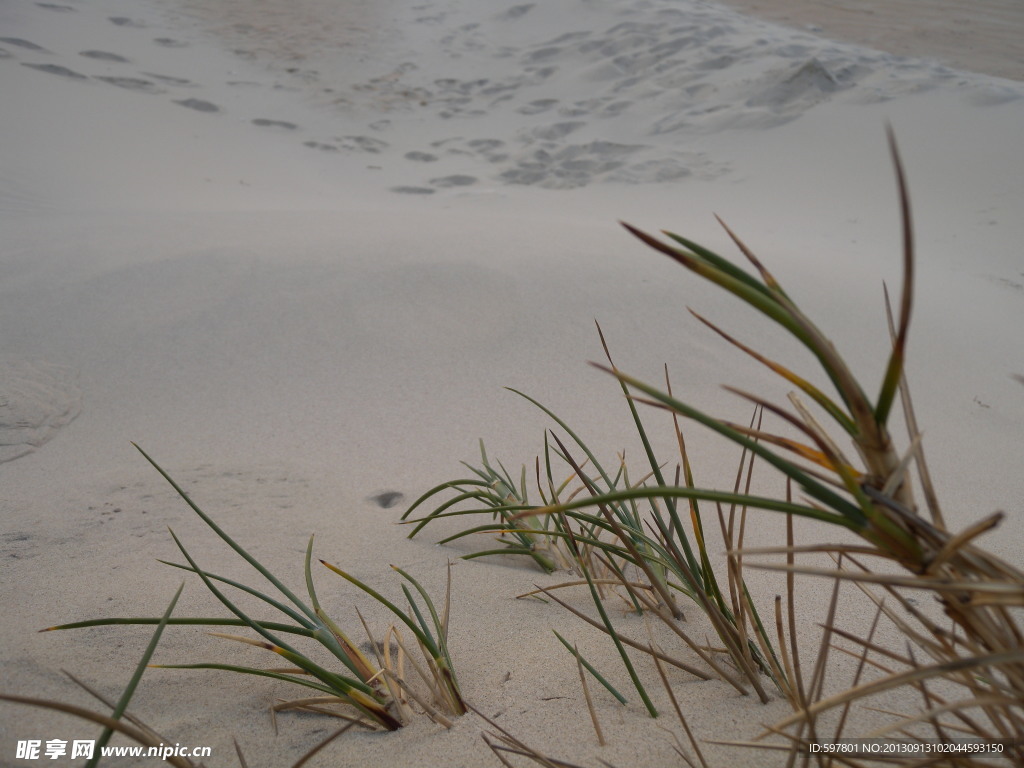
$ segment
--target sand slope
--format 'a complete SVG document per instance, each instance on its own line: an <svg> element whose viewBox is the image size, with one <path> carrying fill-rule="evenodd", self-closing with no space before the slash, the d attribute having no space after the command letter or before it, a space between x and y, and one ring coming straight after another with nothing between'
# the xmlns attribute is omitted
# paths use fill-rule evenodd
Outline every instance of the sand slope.
<svg viewBox="0 0 1024 768"><path fill-rule="evenodd" d="M911 179L919 238L920 276L909 373L949 516L962 525L998 508L1009 518L991 546L1017 563L1024 481L1016 470L1024 412L1021 352L1024 155L1017 150L1024 113L1024 84L785 29L701 2L397 3L70 0L0 4L0 461L4 691L89 701L57 672L65 667L114 697L146 644L146 629L97 629L37 635L41 626L99 615L158 615L180 580L155 558L178 558L165 527L172 526L200 562L228 575L251 578L128 444L140 442L228 529L298 589L302 583L301 557L311 532L322 555L397 595L388 562L407 568L438 593L447 561L472 547L436 548L441 529L409 542L378 494L400 492L406 503L476 458L478 437L512 469L533 461L548 421L502 386L520 388L551 406L613 460L618 449L637 455L627 413L614 384L585 364L601 354L592 320L599 319L621 367L653 380L667 361L678 390L713 412L742 418L746 409L717 387L722 380L751 387L771 381L696 325L687 304L806 370L810 364L766 328L627 237L615 220L672 228L730 253L711 213L725 215L873 382L886 346L879 283L897 284L899 230L883 125L893 122ZM674 765L670 736L638 705L598 701L610 746L596 746L572 665L549 629L571 638L623 690L629 683L608 644L555 607L512 600L546 578L519 562L458 562L452 642L467 698L526 742L581 765ZM234 765L232 734L245 746L251 765L284 766L334 726L315 717L282 717L275 737L265 708L286 690L272 683L205 672L149 671L133 708L174 742L215 747L213 765ZM348 734L317 764L358 765L386 754L389 765L495 765L471 716L447 733L424 721L393 735ZM674 681L697 735L748 738L787 710L783 701L761 707L723 684ZM13 764L18 739L91 738L95 730L63 717L2 705L0 764ZM159 660L266 660L188 629L167 632ZM734 451L694 432L695 469L710 484L729 484ZM354 625L353 601L381 628L386 618L325 572L317 581L329 610ZM218 613L198 583L188 585L179 614ZM822 596L812 587L803 606L808 642L814 641ZM765 517L754 543L777 542L780 520ZM754 588L768 602L779 586L766 578ZM736 753L708 747L718 765L730 764Z"/></svg>

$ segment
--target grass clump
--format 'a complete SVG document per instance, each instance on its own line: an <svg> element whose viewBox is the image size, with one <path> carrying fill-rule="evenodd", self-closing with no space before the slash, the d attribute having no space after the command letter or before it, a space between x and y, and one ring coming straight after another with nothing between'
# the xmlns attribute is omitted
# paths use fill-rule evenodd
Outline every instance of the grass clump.
<svg viewBox="0 0 1024 768"><path fill-rule="evenodd" d="M0 694L0 699L25 706L37 707L67 714L82 720L102 725L103 729L85 768L96 768L102 760L102 751L114 732L118 733L144 747L155 749L162 760L176 768L206 768L206 764L178 754L167 754L167 746L173 742L156 731L126 709L138 688L144 673L166 627L184 587L184 582L178 589L158 625L132 676L115 705L69 672L64 672L72 681L104 705L110 714L81 707L57 700ZM357 723L353 719L314 746L293 763L291 768L302 768L311 758ZM241 747L235 739L234 745L240 768L249 768Z"/></svg>
<svg viewBox="0 0 1024 768"><path fill-rule="evenodd" d="M704 323L796 387L787 410L755 394L732 390L801 433L801 441L758 429L744 428L707 415L676 397L611 368L607 369L629 388L632 398L696 421L756 454L801 490L804 501L782 511L853 531L862 543L796 548L793 543L767 551L787 554L789 564L758 566L881 587L905 614L875 597L879 612L891 620L909 645L902 653L880 649L870 638L839 632L834 623L839 590L835 592L811 684L793 674L788 692L796 713L776 728L796 727L788 733L796 746L815 736L820 714L904 685L921 693L924 711L901 718L891 728L909 737L921 738L912 726L926 726L931 739L945 743L954 737L1005 745L1012 760L1024 761L1024 631L1017 608L1024 606L1024 574L976 545L975 539L999 525L1000 512L957 532L948 529L927 466L905 376L904 361L913 300L914 246L909 194L896 144L890 132L890 146L898 184L903 231L903 286L895 314L889 308L891 347L876 398L872 399L830 341L800 309L745 244L725 228L757 272L756 277L687 239L666 232L669 243L627 226L635 236L701 277L730 292L780 326L813 354L839 397L831 397L798 374L752 350L702 318ZM886 674L833 696L823 696L823 682L830 648L839 635L851 641L865 664L869 661ZM906 590L922 590L934 596L950 624L934 620L908 600ZM829 553L838 565L832 570L795 565L792 555L809 551ZM897 401L901 401L910 446L900 452L892 436L891 423ZM843 451L825 423L852 443L858 461ZM750 496L746 506L778 509ZM924 507L916 502L915 485L922 490ZM823 416L816 416L803 397L814 403ZM959 692L951 699L946 686ZM934 688L942 680L943 694Z"/></svg>
<svg viewBox="0 0 1024 768"><path fill-rule="evenodd" d="M765 701L764 674L793 705L794 714L765 733L782 734L795 757L822 734L824 713L835 715L828 739L844 737L849 706L900 687L918 691L923 705L920 712L899 715L884 733L945 743L960 739L999 745L1005 758L1024 765L1024 639L1024 574L975 544L978 538L998 526L1000 512L956 532L948 528L928 469L903 367L913 306L914 246L909 194L900 157L890 131L889 142L897 179L903 231L903 285L894 313L886 296L891 342L879 385L864 386L832 343L746 245L722 221L722 226L753 268L753 273L685 237L665 231L664 240L624 224L629 233L701 278L725 290L779 326L813 355L833 392L756 351L694 312L699 321L793 386L786 408L760 395L726 387L755 407L755 418L746 426L709 415L673 394L667 375L664 386L654 386L620 371L611 360L597 366L619 380L647 456L644 477L631 481L623 459L613 473L604 469L588 446L563 422L539 403L569 440L550 432L535 471L539 503L528 502L524 472L518 485L485 463L472 481L455 481L432 488L406 514L415 534L432 521L456 515L494 515L495 521L446 538L495 532L505 546L470 556L509 553L570 563L583 577L591 594L601 621L585 616L546 588L539 591L609 634L652 716L654 711L624 648L627 643L658 660L665 655L653 645L629 640L614 629L602 604L603 590L612 584L634 606L658 617L723 677L744 691L749 684ZM727 491L697 487L690 470L680 420L696 422L738 446L744 453L733 489ZM828 577L836 584L812 673L801 671L793 604L794 574ZM787 572L788 610L776 599L776 640L773 644L744 586L743 567L757 554L785 555L785 565L755 565ZM667 482L636 409L642 404L670 413L680 451L673 482ZM879 611L871 630L862 636L836 627L840 582L854 582L873 598ZM726 666L677 627L679 595L692 599L707 614L725 647ZM787 515L788 543L752 551L741 543L747 512L758 508ZM793 518L811 519L855 534L861 543L796 546L793 533ZM721 586L715 577L704 536L703 505L714 505L726 546L727 582ZM853 682L838 695L824 694L831 653L839 643L858 663ZM763 497L750 492L750 473L754 459L778 472L784 493ZM904 650L884 649L873 638L881 616L890 620L908 644ZM947 621L934 620L908 597L908 589L933 595ZM445 490L456 494L420 519L409 520L414 509ZM814 568L796 562L805 552L832 556L835 568ZM902 409L908 446L898 450L891 423ZM569 467L569 480L556 482L551 456ZM982 762L961 752L953 763L971 766ZM765 415L785 426L785 432L764 427ZM865 682L866 669L874 669L875 679Z"/></svg>
<svg viewBox="0 0 1024 768"><path fill-rule="evenodd" d="M416 653L412 653L398 626L391 626L379 647L363 621L363 626L374 648L382 647L375 664L322 608L313 583L312 564L314 539L311 535L305 554L304 571L308 601L300 598L213 521L149 455L136 446L210 529L270 583L276 595L202 569L172 530L171 534L187 564L160 562L196 574L232 617L155 618L104 618L59 625L43 631L123 624L165 624L248 628L255 636L212 631L213 636L262 648L285 660L290 666L283 668L259 668L217 663L191 663L159 666L180 669L211 669L267 677L308 688L312 696L276 705L274 710L299 709L329 714L387 730L397 730L413 715L410 699L418 703L431 718L447 727L466 710L454 670L448 645L450 574L443 613L439 615L431 598L418 581L402 569L392 566L403 579L402 590L410 609L404 610L363 582L334 565L321 560L321 565L344 578L389 610L413 635ZM251 596L282 615L285 621L271 621L254 618L240 607L219 584ZM299 640L314 641L342 665L341 671L323 666L298 648ZM408 663L424 685L420 685L403 673ZM391 653L392 639L399 650Z"/></svg>

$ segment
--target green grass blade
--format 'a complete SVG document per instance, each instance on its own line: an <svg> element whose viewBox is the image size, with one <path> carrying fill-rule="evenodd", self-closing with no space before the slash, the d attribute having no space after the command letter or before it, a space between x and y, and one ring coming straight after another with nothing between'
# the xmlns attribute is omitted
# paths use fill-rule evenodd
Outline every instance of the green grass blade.
<svg viewBox="0 0 1024 768"><path fill-rule="evenodd" d="M362 682L366 683L376 674L376 670L366 657L335 622L323 611L316 594L311 571L311 561L314 538L311 534L307 547L304 562L304 572L308 593L316 615L321 619L323 631L317 631L314 636L338 658Z"/></svg>
<svg viewBox="0 0 1024 768"><path fill-rule="evenodd" d="M476 499L483 502L489 506L469 510L457 510L454 514L470 514L499 513L507 509L522 509L524 505L507 505L504 498L500 498L487 494L468 491L459 494L440 505L424 518L409 520L402 519L405 524L415 524L415 528L407 537L412 538L426 525L433 520L451 514L446 511L465 500Z"/></svg>
<svg viewBox="0 0 1024 768"><path fill-rule="evenodd" d="M285 596L312 620L316 620L315 614L282 583L223 530L204 512L196 505L188 495L161 466L156 463L140 446L133 442L132 444L143 456L164 478L179 495L216 534L237 553L259 572Z"/></svg>
<svg viewBox="0 0 1024 768"><path fill-rule="evenodd" d="M670 409L696 421L717 432L733 442L745 447L798 483L806 493L831 509L852 525L846 526L859 531L867 522L863 511L816 480L797 466L755 441L750 439L718 420L642 382L619 371L595 364L599 368L623 380L630 386L647 394Z"/></svg>
<svg viewBox="0 0 1024 768"><path fill-rule="evenodd" d="M206 576L213 580L228 584L265 602L283 613L301 625L313 630L317 626L304 615L296 611L289 606L253 588L231 579L217 575L207 571ZM195 573L194 569L185 565L163 560L157 560L164 565Z"/></svg>
<svg viewBox="0 0 1024 768"><path fill-rule="evenodd" d="M591 576L589 570L581 560L578 564L588 584L592 598L603 623L617 650L630 677L648 712L652 718L658 717L658 712L651 701L621 641L612 624Z"/></svg>
<svg viewBox="0 0 1024 768"><path fill-rule="evenodd" d="M764 291L759 283L749 284L750 276L743 273L748 279L740 277L710 261L676 249L628 225L623 225L645 244L671 257L691 271L729 292L780 325L816 357L848 408L856 415L867 400L859 386L849 373L841 359L836 355L833 347L824 337L781 292Z"/></svg>
<svg viewBox="0 0 1024 768"><path fill-rule="evenodd" d="M194 571L203 581L208 590L234 615L272 644L294 651L287 643L285 643L248 616L220 591L198 566L174 532L169 529L172 538Z"/></svg>
<svg viewBox="0 0 1024 768"><path fill-rule="evenodd" d="M533 398L513 388L505 388L514 393L527 400L545 413L568 434L584 453L590 462L609 487L614 487L614 481L604 469L594 454L576 433L561 419L552 411Z"/></svg>
<svg viewBox="0 0 1024 768"><path fill-rule="evenodd" d="M613 687L586 659L555 630L552 630L558 640L574 655L593 677L621 703L624 705L628 703L627 699Z"/></svg>
<svg viewBox="0 0 1024 768"><path fill-rule="evenodd" d="M333 685L346 696L353 697L352 690L356 690L371 697L375 695L374 690L361 681L341 676L327 670L314 663L247 615L218 589L198 566L172 530L172 537L186 559L210 591L223 605L273 646L280 649L279 653L329 685Z"/></svg>
<svg viewBox="0 0 1024 768"><path fill-rule="evenodd" d="M446 627L437 613L435 605L427 592L417 580L405 571L397 566L391 565L394 570L411 583L424 600L438 636L439 649L448 663L450 669L452 665L450 656L448 652L446 638L447 634ZM415 609L415 605L410 598L410 603ZM426 627L421 617L421 623Z"/></svg>
<svg viewBox="0 0 1024 768"><path fill-rule="evenodd" d="M848 434L853 435L857 434L857 426L841 408L818 388L788 368L768 358L724 331L719 327L691 309L690 312L695 318L731 344L736 347L800 389L823 408Z"/></svg>
<svg viewBox="0 0 1024 768"><path fill-rule="evenodd" d="M659 487L667 486L666 482L635 404L629 393L626 383L620 379L619 383L627 402L630 412L646 453L651 470ZM697 563L691 548L690 543L680 522L675 504L673 500L666 498L665 502L670 516L673 520L679 533L679 539L693 574L699 573ZM616 370L611 354L601 329L598 324L598 333L609 365Z"/></svg>
<svg viewBox="0 0 1024 768"><path fill-rule="evenodd" d="M446 490L463 486L477 485L483 487L489 487L488 483L481 480L469 478L450 481L440 484L422 494L403 514L400 519L404 521L412 512L428 499Z"/></svg>
<svg viewBox="0 0 1024 768"><path fill-rule="evenodd" d="M320 562L326 567L368 594L375 600L387 608L406 625L423 645L429 649L433 656L437 656L437 650L431 638L424 635L422 631L408 615L382 595L371 587L345 571L321 559Z"/></svg>
<svg viewBox="0 0 1024 768"><path fill-rule="evenodd" d="M665 488L639 488L620 490L594 497L588 497L547 507L536 511L536 514L554 514L576 510L590 506L612 503L631 499L660 498L667 495L679 498L693 498L706 501L741 505L800 516L842 526L857 532L861 531L863 526L846 517L813 507L804 506L768 497L753 496L713 490L670 486Z"/></svg>
<svg viewBox="0 0 1024 768"><path fill-rule="evenodd" d="M423 633L430 641L430 648L432 655L437 656L441 655L435 639L431 630L407 586L402 583L401 587L404 595Z"/></svg>
<svg viewBox="0 0 1024 768"><path fill-rule="evenodd" d="M749 273L737 266L730 260L720 256L709 249L695 242L677 234L663 230L663 234L689 250L689 254L680 253L676 248L670 248L677 256L667 253L677 261L683 262L683 258L692 260L697 259L754 290L764 294L768 298L774 300L775 296L770 288ZM632 234L637 235L633 228L628 225L623 224ZM644 243L651 244L645 240Z"/></svg>
<svg viewBox="0 0 1024 768"><path fill-rule="evenodd" d="M487 514L500 516L506 518L505 513L513 512L513 516L537 508L532 505L527 505L516 504L512 505L506 505L454 510L450 511L446 510L433 515L427 518L419 518L412 520L405 521L404 524L408 525L429 522L434 519L459 516ZM451 507L447 503L444 507Z"/></svg>
<svg viewBox="0 0 1024 768"><path fill-rule="evenodd" d="M295 675L291 675L255 668L218 663L191 663L189 664L168 664L152 665L152 668L161 669L202 669L226 671L236 673L266 677L306 687L333 696L339 696L339 692L334 688L322 683L316 682L312 679Z"/></svg>
<svg viewBox="0 0 1024 768"><path fill-rule="evenodd" d="M886 424L893 403L898 390L903 368L906 343L911 316L913 297L914 265L914 241L912 217L908 187L902 162L891 126L887 126L887 136L897 179L900 206L903 243L903 280L899 324L875 409L875 421L880 425Z"/></svg>
<svg viewBox="0 0 1024 768"><path fill-rule="evenodd" d="M184 581L176 592L172 600L160 621L149 643L128 684L124 690L111 715L113 720L120 720L126 709L142 677L157 646L170 617L184 588ZM86 768L96 768L101 758L102 749L106 746L113 733L113 729L108 726L103 731L97 741L94 755L87 764Z"/></svg>
<svg viewBox="0 0 1024 768"><path fill-rule="evenodd" d="M148 617L132 618L119 618L105 618L62 624L39 630L43 632L102 626L131 625L143 626L159 624L163 619ZM183 617L181 618L168 618L167 625L212 626L225 626L250 627L249 620L237 619L198 617ZM259 621L259 625L268 631L288 633L312 638L314 634L313 629L275 622Z"/></svg>

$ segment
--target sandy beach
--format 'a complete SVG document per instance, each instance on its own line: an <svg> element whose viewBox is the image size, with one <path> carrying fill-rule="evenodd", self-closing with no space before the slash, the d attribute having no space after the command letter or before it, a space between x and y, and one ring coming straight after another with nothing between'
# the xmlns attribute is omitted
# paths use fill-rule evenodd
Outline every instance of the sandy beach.
<svg viewBox="0 0 1024 768"><path fill-rule="evenodd" d="M676 392L708 412L745 422L749 406L721 388L725 382L785 399L787 387L697 323L688 306L803 371L814 362L757 317L629 236L617 222L675 231L732 257L737 252L713 217L720 214L757 253L874 388L888 348L881 284L900 285L900 221L884 127L892 124L910 181L919 256L907 372L934 477L954 530L1001 509L1007 519L980 543L1020 568L1024 525L1021 455L1024 294L1024 16L1011 0L906 2L571 0L561 3L364 0L0 0L0 596L0 691L98 706L60 672L66 670L116 700L153 632L147 627L104 627L38 634L47 625L107 616L160 616L183 577L157 560L181 560L168 526L209 570L249 582L259 578L215 537L130 443L142 445L219 524L297 591L304 589L303 556L312 533L316 553L399 600L395 563L440 597L449 561L455 563L450 641L465 699L533 748L578 766L682 766L673 748L678 722L649 718L634 694L625 707L603 692L594 696L608 745L597 745L573 660L550 630L569 638L623 692L631 685L612 644L563 609L515 596L567 580L514 558L459 560L484 543L435 544L461 524L441 521L410 541L398 517L426 489L464 474L483 442L516 475L542 452L549 419L506 386L544 402L613 464L619 451L636 460L642 451L617 382L586 363L604 357L594 320L599 321L620 369L657 383L668 364ZM253 766L289 766L337 725L315 714L267 714L275 699L297 695L281 682L210 670L147 671L130 709L174 743L212 747L207 766L235 766L234 738ZM395 734L348 732L307 765L499 766L471 713L447 730L422 717ZM673 673L673 689L711 765L783 765L785 758L706 742L751 739L791 710L780 696L764 705L721 682ZM19 741L94 739L100 728L64 715L0 702L0 766L20 766ZM200 628L168 628L153 661L270 664L266 652L210 637ZM315 575L323 606L360 636L354 605L379 632L390 620L381 607L327 571ZM732 487L737 449L693 425L687 439L702 486ZM829 594L813 581L800 586L801 641L816 644ZM187 579L175 616L222 614L198 579ZM781 543L783 518L758 511L746 535L752 547ZM758 573L750 592L768 610L784 579ZM645 412L659 449L674 455L671 419ZM694 637L712 630L695 608L687 614ZM808 522L798 536L808 544L831 535ZM104 766L154 765L154 759L109 758ZM857 711L866 728L880 715Z"/></svg>

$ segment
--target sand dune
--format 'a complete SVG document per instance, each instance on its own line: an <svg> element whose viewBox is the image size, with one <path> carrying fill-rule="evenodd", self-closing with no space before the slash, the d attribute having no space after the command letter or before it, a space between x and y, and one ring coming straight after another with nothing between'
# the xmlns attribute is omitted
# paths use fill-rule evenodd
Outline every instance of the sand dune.
<svg viewBox="0 0 1024 768"><path fill-rule="evenodd" d="M706 2L579 0L550 4L305 0L70 0L0 4L0 440L3 690L90 703L57 671L64 667L116 697L150 635L139 627L36 634L42 626L100 615L159 615L180 579L154 559L178 557L165 528L170 524L201 563L250 578L128 443L140 442L225 527L298 588L307 536L316 532L317 552L397 595L387 564L406 567L437 593L448 562L473 546L435 547L442 530L411 541L394 525L404 505L476 457L478 437L514 471L542 450L546 418L502 387L515 387L545 402L606 453L639 453L615 383L585 363L602 355L592 321L599 319L621 368L656 381L668 362L677 388L709 411L745 418L745 407L718 387L721 382L786 391L703 330L687 312L688 304L797 367L811 365L775 334L622 233L616 220L676 230L731 254L713 212L734 225L872 382L886 348L879 284L899 282L899 226L883 126L895 127L910 177L921 253L909 373L934 470L958 527L1000 508L1009 516L989 546L1019 565L1024 481L1017 468L1024 414L1021 359L1024 87L1012 65L1023 29L1009 5L944 2L921 18L939 34L883 36L882 3L846 2L818 18L796 0L780 3L782 26ZM671 738L637 703L598 702L610 746L596 745L573 666L549 630L571 638L618 685L629 686L612 648L563 611L512 599L537 583L559 582L515 562L457 562L452 643L468 699L527 743L580 765L676 765ZM255 765L287 765L334 726L316 717L281 716L276 737L265 713L282 686L210 672L148 671L132 708L174 742L214 747L212 765L234 765L233 734ZM393 735L349 733L317 759L321 765L496 765L471 715L449 732L424 721ZM721 683L679 678L676 690L698 738L749 738L789 710L781 699L762 706ZM20 740L93 738L94 728L63 717L2 704L0 764L11 766ZM262 658L179 627L160 644L160 662ZM735 451L695 431L695 469L709 484L730 485ZM356 601L378 628L386 618L324 575L321 595L346 622ZM801 608L807 643L815 642L825 595L809 586ZM199 584L189 584L179 615L220 611ZM780 520L765 516L750 535L753 544L778 542ZM736 764L736 751L707 745L712 765ZM767 577L752 589L770 602L780 585ZM666 421L658 438L671 452L673 436Z"/></svg>

